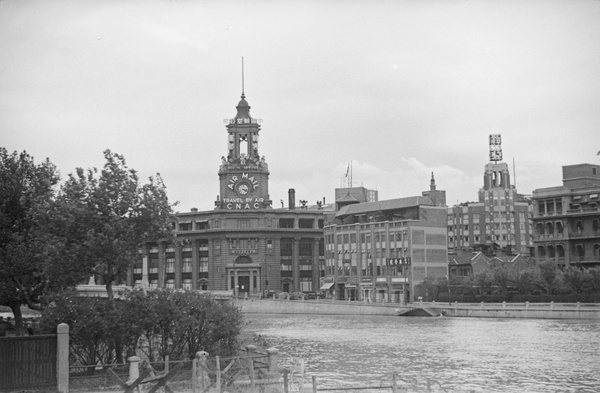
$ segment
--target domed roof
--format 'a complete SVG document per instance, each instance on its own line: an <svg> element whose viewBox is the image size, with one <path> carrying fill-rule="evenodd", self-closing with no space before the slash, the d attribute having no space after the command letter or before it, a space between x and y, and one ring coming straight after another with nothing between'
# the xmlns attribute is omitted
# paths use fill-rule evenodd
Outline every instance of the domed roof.
<svg viewBox="0 0 600 393"><path fill-rule="evenodd" d="M245 99L245 95L242 91L241 99L236 107L237 111L236 119L239 118L245 118L250 119L251 117L249 113L250 107L248 103Z"/></svg>

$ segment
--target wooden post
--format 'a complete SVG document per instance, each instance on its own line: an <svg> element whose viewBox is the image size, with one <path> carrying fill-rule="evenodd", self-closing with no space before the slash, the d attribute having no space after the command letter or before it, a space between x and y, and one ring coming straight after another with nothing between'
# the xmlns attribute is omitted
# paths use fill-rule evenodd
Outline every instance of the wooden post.
<svg viewBox="0 0 600 393"><path fill-rule="evenodd" d="M221 374L220 361L220 357L218 356L216 356L216 369L217 367L216 374L216 388L217 392L221 392Z"/></svg>
<svg viewBox="0 0 600 393"><path fill-rule="evenodd" d="M284 393L289 393L288 382L288 375L289 371L286 369L284 369L283 372L283 383Z"/></svg>
<svg viewBox="0 0 600 393"><path fill-rule="evenodd" d="M60 393L68 393L69 389L69 325L62 323L57 326L57 362L56 366L57 380L57 391Z"/></svg>
<svg viewBox="0 0 600 393"><path fill-rule="evenodd" d="M198 379L197 375L198 361L198 352L192 362L192 393L198 393Z"/></svg>
<svg viewBox="0 0 600 393"><path fill-rule="evenodd" d="M392 391L393 393L397 393L397 378L395 373L393 373L392 376L392 386L391 384Z"/></svg>
<svg viewBox="0 0 600 393"><path fill-rule="evenodd" d="M249 358L249 368L250 380L250 384L251 392L254 393L255 391L255 379L254 366L254 362L252 358Z"/></svg>
<svg viewBox="0 0 600 393"><path fill-rule="evenodd" d="M170 359L169 355L166 355L165 357L165 361L164 372L167 373L169 372L169 359Z"/></svg>
<svg viewBox="0 0 600 393"><path fill-rule="evenodd" d="M317 387L316 380L316 376L312 376L311 379L312 377L312 385L313 393L317 393Z"/></svg>

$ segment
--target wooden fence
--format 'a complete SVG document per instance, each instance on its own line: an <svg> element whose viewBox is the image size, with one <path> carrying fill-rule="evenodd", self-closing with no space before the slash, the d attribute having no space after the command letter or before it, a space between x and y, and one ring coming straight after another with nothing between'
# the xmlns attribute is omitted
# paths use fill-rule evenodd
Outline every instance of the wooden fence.
<svg viewBox="0 0 600 393"><path fill-rule="evenodd" d="M57 335L40 335L36 336L28 336L0 337L0 382L0 390L12 390L33 388L54 387L57 385Z"/></svg>

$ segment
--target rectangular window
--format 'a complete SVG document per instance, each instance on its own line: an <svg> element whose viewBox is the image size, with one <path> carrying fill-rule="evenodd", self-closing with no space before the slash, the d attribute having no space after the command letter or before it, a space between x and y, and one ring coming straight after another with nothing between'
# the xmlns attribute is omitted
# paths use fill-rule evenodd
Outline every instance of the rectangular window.
<svg viewBox="0 0 600 393"><path fill-rule="evenodd" d="M192 271L192 258L190 257L188 258L182 258L183 266L183 270L181 270L185 273L191 273Z"/></svg>
<svg viewBox="0 0 600 393"><path fill-rule="evenodd" d="M312 279L310 278L300 278L300 290L303 292L311 292L312 290Z"/></svg>
<svg viewBox="0 0 600 393"><path fill-rule="evenodd" d="M279 228L294 228L294 219L292 218L283 218L279 219Z"/></svg>
<svg viewBox="0 0 600 393"><path fill-rule="evenodd" d="M248 219L240 219L238 220L237 221L237 227L240 228L250 228L250 220Z"/></svg>
<svg viewBox="0 0 600 393"><path fill-rule="evenodd" d="M188 278L184 279L183 278L182 284L182 288L184 289L191 290L192 288L192 279Z"/></svg>
<svg viewBox="0 0 600 393"><path fill-rule="evenodd" d="M299 228L310 229L314 227L314 219L299 219Z"/></svg>
<svg viewBox="0 0 600 393"><path fill-rule="evenodd" d="M293 271L291 262L290 264L286 263L282 263L281 266L281 271Z"/></svg>
<svg viewBox="0 0 600 393"><path fill-rule="evenodd" d="M167 258L165 261L165 268L167 273L174 273L175 271L175 259L173 258Z"/></svg>
<svg viewBox="0 0 600 393"><path fill-rule="evenodd" d="M199 263L199 272L208 272L208 257L201 257Z"/></svg>

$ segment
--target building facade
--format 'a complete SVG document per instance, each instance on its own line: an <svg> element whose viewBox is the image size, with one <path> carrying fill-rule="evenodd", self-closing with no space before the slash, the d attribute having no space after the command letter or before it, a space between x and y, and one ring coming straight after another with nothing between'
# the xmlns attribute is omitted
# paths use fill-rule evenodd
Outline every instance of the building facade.
<svg viewBox="0 0 600 393"><path fill-rule="evenodd" d="M378 302L382 301L402 303L412 301L420 296L418 285L427 277L446 277L448 264L447 258L446 207L436 206L429 197L417 196L383 201L364 202L344 205L335 215L333 221L325 226L325 274L321 288L337 299L346 299Z"/></svg>
<svg viewBox="0 0 600 393"><path fill-rule="evenodd" d="M323 232L325 213L328 207L321 203L314 206L296 206L296 198L294 189L289 190L287 208L273 208L268 189L269 183L269 169L264 156L259 156L259 136L261 127L258 120L250 116L250 107L243 92L235 116L226 124L227 155L222 157L218 172L220 191L213 210L179 213L172 217L176 240L172 242L163 241L147 244L128 279L128 284L217 291L230 291L239 296L263 296L275 292L309 292L318 290L324 265L324 249Z"/></svg>
<svg viewBox="0 0 600 393"><path fill-rule="evenodd" d="M530 199L518 193L515 186L511 183L508 165L503 162L493 161L485 165L483 186L478 192L478 202L468 202L456 205L448 208L448 248L450 253L469 253L481 251L488 255L502 254L507 255L514 255L519 254L527 256L532 255L532 205ZM498 156L498 150L490 150L490 157L494 159Z"/></svg>
<svg viewBox="0 0 600 393"><path fill-rule="evenodd" d="M559 186L537 189L533 191L533 219L535 231L534 241L536 262L551 261L563 266L576 265L585 267L600 266L600 166L591 164L562 166L563 180L563 185Z"/></svg>

